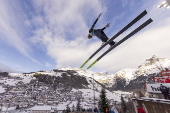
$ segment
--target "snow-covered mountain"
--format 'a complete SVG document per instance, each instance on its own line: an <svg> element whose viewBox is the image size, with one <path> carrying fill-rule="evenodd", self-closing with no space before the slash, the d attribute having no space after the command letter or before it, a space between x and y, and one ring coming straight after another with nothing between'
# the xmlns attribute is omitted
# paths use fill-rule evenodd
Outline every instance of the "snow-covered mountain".
<svg viewBox="0 0 170 113"><path fill-rule="evenodd" d="M170 60L168 59L163 58L159 58L154 55L150 58L146 59L146 61L139 66L138 67L137 69L124 69L116 73L115 72L113 87L112 85L113 90L127 90L136 89L134 88L139 89L143 88L143 85L145 82L146 81L150 82L152 76L156 76L159 75L160 71L167 70L169 70L170 68Z"/></svg>
<svg viewBox="0 0 170 113"><path fill-rule="evenodd" d="M113 80L113 79L115 75L113 74L109 74L108 72L100 73L99 72L97 73L89 71L84 70L86 69L74 68L69 67L67 68L63 68L60 70L73 70L77 72L80 76L84 76L93 78L100 83L105 84L109 85L107 86L112 86L114 81Z"/></svg>
<svg viewBox="0 0 170 113"><path fill-rule="evenodd" d="M142 78L139 76L144 76L143 78L144 80L147 79L148 75L152 75L159 74L159 73L161 70L165 70L165 68L169 69L170 67L170 61L169 59L161 58L157 58L154 54L151 58L147 59L146 60L145 62L140 65L139 65L137 69L128 69L130 68L124 69L119 71L114 74L110 74L107 72L101 73L97 73L93 72L78 68L72 68L70 67L66 68L58 69L47 71L43 71L27 73L10 73L9 75L14 77L18 77L22 78L22 80L24 83L28 83L33 79L37 79L33 76L36 75L46 75L60 79L64 77L66 81L67 79L67 83L73 84L75 83L68 82L73 78L70 76L76 76L85 77L85 78L88 82L93 80L93 78L98 82L97 84L101 83L107 87L115 87L112 89L121 90L121 88L117 88L117 86L120 86L120 80L122 84L122 87L124 87L128 86L131 82L136 80L137 79ZM12 84L13 83L9 80L5 82L9 83L8 82ZM19 83L20 80L15 80L15 82L18 81ZM1 84L3 81L2 79ZM143 81L138 81L141 82ZM63 76L67 76L65 77ZM78 78L77 80L79 80Z"/></svg>
<svg viewBox="0 0 170 113"><path fill-rule="evenodd" d="M14 92L23 94L30 97L35 98L34 96L35 94L41 96L46 96L46 98L50 98L50 94L56 95L61 94L61 95L56 97L56 99L60 98L60 102L67 101L64 99L68 99L72 100L68 102L64 107L66 107L66 105L70 105L70 108L76 100L75 98L70 98L73 97L68 95L73 95L73 96L77 95L78 91L82 96L84 100L85 105L89 105L87 107L93 105L93 101L89 101L93 98L95 91L96 97L97 100L99 97L100 91L102 87L107 87L109 90L106 90L108 99L115 99L112 101L120 101L120 96L122 92L121 93L114 92L116 91L120 90L125 91L132 91L138 89L138 90L142 88L146 80L149 81L151 80L151 76L155 76L158 75L161 70L165 70L170 69L170 61L169 59L161 58L156 58L158 57L154 56L150 58L149 58L136 69L128 69L130 68L124 69L119 71L114 74L110 74L107 72L102 73L98 73L87 71L83 69L75 68L68 67L68 68L50 70L48 71L42 71L27 73L13 73L1 72L0 75L0 94L5 93L3 94L8 96L7 97L8 99L9 94ZM109 91L110 90L115 91L113 92ZM42 94L44 95L40 95L40 91ZM63 95L67 95L64 98Z"/></svg>
<svg viewBox="0 0 170 113"><path fill-rule="evenodd" d="M89 77L94 77L94 79L100 83L104 84L107 87L113 87L114 90L122 90L122 88L123 87L124 87L123 89L129 89L125 87L133 87L132 86L132 84L136 85L136 81L138 81L139 85L141 83L140 87L143 86L144 82L143 80L151 80L151 76L155 76L159 74L159 72L166 69L170 69L170 60L168 59L163 58L159 58L154 55L150 58L146 59L146 61L140 65L135 69L129 69L131 68L124 69L119 71L114 74L110 74L106 72L104 73L96 73L87 71L83 69L75 68L67 67L69 68L64 68L61 70L73 70L80 74L81 75ZM121 87L119 86L123 86ZM119 87L121 88L118 88Z"/></svg>
<svg viewBox="0 0 170 113"><path fill-rule="evenodd" d="M138 68L134 69L126 68L128 69L123 69L119 71L114 74L109 74L108 72L102 73L96 73L84 70L85 69L73 68L70 67L61 69L64 70L73 70L80 74L78 75L90 77L94 77L94 79L100 83L101 83L108 87L115 87L116 85L119 86L116 81L119 80L117 81L123 80L124 82L123 88L124 87L129 85L131 81L135 81L135 79L141 79L141 76L143 76L143 80L149 79L148 78L148 76L153 76L159 74L159 72L166 69L170 69L170 60L168 59L163 58L159 58L154 55L150 58L146 59L146 61L140 65L139 64ZM138 82L142 82L144 81L140 81ZM120 90L122 89L117 88Z"/></svg>

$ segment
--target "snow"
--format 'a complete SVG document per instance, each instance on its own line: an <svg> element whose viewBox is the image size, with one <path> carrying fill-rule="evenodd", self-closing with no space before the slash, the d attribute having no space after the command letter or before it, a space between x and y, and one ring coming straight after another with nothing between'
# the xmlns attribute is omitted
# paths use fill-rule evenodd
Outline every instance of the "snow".
<svg viewBox="0 0 170 113"><path fill-rule="evenodd" d="M5 112L8 108L8 111L13 110L17 109L15 108L17 107L12 107L6 108L8 107L2 107L2 113L4 111Z"/></svg>
<svg viewBox="0 0 170 113"><path fill-rule="evenodd" d="M90 71L86 71L85 69L76 68L72 68L70 67L59 69L64 71L71 70L75 71L81 76L85 76L87 78L93 78L100 83L106 83L109 85L106 87L110 87L114 85L114 83L115 75L116 75L122 78L126 79L126 85L128 85L130 81L143 74L144 76L148 76L146 75L154 73L158 73L161 71L157 68L168 68L166 67L170 68L170 61L169 59L161 58L157 58L155 55L150 58L149 58L142 64L136 69L131 69L129 68L121 70L118 72L114 74L110 74L106 72L104 73L98 73ZM63 72L55 73L57 72L50 70L52 71L47 71L31 73L32 74L25 74L28 76L24 76L24 74L14 73L10 73L10 75L14 76L18 76L24 79L22 81L25 83L29 83L32 77L34 79L33 74L38 73L43 74L47 74L51 76L53 76L60 77ZM13 85L16 83L10 83Z"/></svg>
<svg viewBox="0 0 170 113"><path fill-rule="evenodd" d="M51 107L53 106L49 106L45 105L43 106L37 106L37 105L29 109L32 110L51 110Z"/></svg>
<svg viewBox="0 0 170 113"><path fill-rule="evenodd" d="M121 76L128 79L133 79L134 77L133 72L137 70L135 69L124 69L116 73L117 74L120 76Z"/></svg>
<svg viewBox="0 0 170 113"><path fill-rule="evenodd" d="M80 104L83 108L87 109L88 108L92 108L93 106L93 104L89 104L89 102L80 102ZM72 101L69 105L69 106L72 111L73 108L73 104L76 110L77 101ZM92 99L92 101L93 101L93 100Z"/></svg>
<svg viewBox="0 0 170 113"><path fill-rule="evenodd" d="M0 93L4 93L5 91L5 87L4 89L1 85L0 88Z"/></svg>
<svg viewBox="0 0 170 113"><path fill-rule="evenodd" d="M131 93L119 91L113 92L109 92L111 91L106 90L106 95L108 99L114 99L114 101L116 101L120 102L121 100L120 99L120 95L123 94L131 94ZM75 90L75 89L71 91L80 91L84 94L81 95L85 98L83 99L89 100L87 99L92 99L92 101L94 97L94 93L93 89L81 89ZM99 92L95 91L95 98L98 99L99 99L101 89Z"/></svg>
<svg viewBox="0 0 170 113"><path fill-rule="evenodd" d="M130 69L126 68L128 69L124 69L122 70L117 72L116 75L119 77L127 79L126 80L126 85L128 85L130 81L136 78L134 75L134 71L135 73L136 69Z"/></svg>
<svg viewBox="0 0 170 113"><path fill-rule="evenodd" d="M33 75L37 73L40 74L44 74L52 76L57 76L55 77L60 76L61 76L62 72L58 73L57 73L53 71L46 71L42 72L37 72L28 74L16 73L10 73L8 74L12 77L19 77L22 79L20 80L14 78L6 79L2 79L0 82L0 83L4 83L5 85L16 86L17 83L21 81L22 82L25 84L30 83L30 82L32 79L36 79L35 78Z"/></svg>
<svg viewBox="0 0 170 113"><path fill-rule="evenodd" d="M70 108L74 105L75 108L77 104L77 101L72 101L72 104L71 102L69 106Z"/></svg>
<svg viewBox="0 0 170 113"><path fill-rule="evenodd" d="M81 76L85 76L86 79L89 84L88 89L72 89L73 92L76 92L81 91L82 93L82 97L84 97L84 101L79 103L81 104L81 106L86 109L89 108L93 108L94 106L94 93L93 86L94 84L95 94L95 99L99 99L100 97L100 92L102 88L100 84L93 80L93 75L92 74L90 71L88 75L86 76L82 74ZM32 75L36 73L26 74L18 74L10 73L10 75L14 78L3 78L0 82L2 82L2 83L14 86L19 82L21 81L25 83L28 83L32 80L30 79L35 79ZM66 109L67 105L72 109L73 105L76 107L77 104L77 100L73 101L61 102L56 106L54 106L42 105L43 106L37 105L27 110L51 110L51 107L57 107L57 110L62 110ZM107 90L106 91L106 95L109 100L116 101L120 102L120 95L124 92L111 92ZM43 74L47 74L51 76L61 76L62 73L65 73L63 72L61 72L57 73L53 71L48 72L48 71L44 72L37 72ZM107 80L107 77L102 77L107 73L102 74L96 73L96 77L95 74L94 76L96 79L100 79ZM1 87L0 88L0 93L5 91L5 89ZM114 77L111 75L107 75L111 78ZM97 102L99 101L96 101L96 107L98 103ZM17 78L15 77L19 77L22 79ZM85 74L85 71L84 72Z"/></svg>
<svg viewBox="0 0 170 113"><path fill-rule="evenodd" d="M129 92L119 91L115 91L113 92L121 95L129 95L133 93Z"/></svg>
<svg viewBox="0 0 170 113"><path fill-rule="evenodd" d="M67 105L71 102L69 101L65 102L63 102L58 104L57 106L57 110L62 110L66 109Z"/></svg>
<svg viewBox="0 0 170 113"><path fill-rule="evenodd" d="M73 92L76 92L81 91L84 98L84 101L79 103L84 107L82 108L92 108L94 104L94 93L95 95L95 99L99 99L100 93L100 92L102 88L96 81L102 83L109 83L112 85L114 84L114 80L115 76L116 75L124 79L126 79L126 85L129 84L130 80L132 80L136 78L136 76L138 76L142 74L145 74L146 77L148 73L157 73L161 70L158 70L157 65L159 65L159 63L158 63L151 65L149 60L144 63L137 69L129 69L129 68L121 70L114 75L115 74L103 73L96 73L82 69L76 68L72 68L70 67L61 69L66 71L69 70L73 70L77 72L79 76L84 76L89 84L88 87L90 89L72 89ZM65 72L46 71L42 72L37 72L28 74L10 73L9 75L13 77L15 78L1 78L0 83L2 83L14 86L19 82L21 81L25 83L29 83L32 79L34 79L36 78L32 76L37 73L40 74L44 74L52 76L61 77L62 74L67 72ZM106 95L109 100L111 100L120 102L121 101L120 96L123 95L129 95L133 94L129 92L117 91L109 92L111 91L106 90ZM72 109L73 104L76 108L77 102L76 100L74 101L61 102L56 106L57 108L57 110L62 110L66 109L67 105ZM41 105L43 106L35 106L29 109L36 110L40 109L43 110L51 110L51 107L55 107L53 106ZM170 60L162 59L160 62L163 68L168 67L170 67ZM161 101L166 102L170 100L167 100L163 99L147 98L143 98L144 100L148 100ZM6 92L5 91L5 87L4 89L1 85L0 88L0 93ZM20 77L21 79L16 78L14 77ZM95 81L93 81L93 76L95 80L97 80ZM136 74L137 71L140 74ZM95 93L93 89L93 87L95 89ZM5 107L2 109L6 109ZM12 109L14 108L9 108Z"/></svg>
<svg viewBox="0 0 170 113"><path fill-rule="evenodd" d="M80 89L78 90L83 92L82 96L87 99L87 98L91 98L91 100L94 96L94 91L91 89ZM95 91L95 96L98 97L99 97L100 93Z"/></svg>
<svg viewBox="0 0 170 113"><path fill-rule="evenodd" d="M14 82L10 84L9 82L9 85L15 86L14 85L20 81L21 81L26 84L29 83L30 83L31 80L36 78L33 77L33 74L26 74L26 75L19 73L9 73L10 76L15 77L19 77L23 79L21 80L19 80L15 79L16 82L14 84Z"/></svg>
<svg viewBox="0 0 170 113"><path fill-rule="evenodd" d="M96 80L95 82L92 78L86 78L87 82L89 83L88 87L91 89L93 89L93 85L94 85L94 89L97 89L99 92L101 90L101 86L97 83L96 84Z"/></svg>
<svg viewBox="0 0 170 113"><path fill-rule="evenodd" d="M60 70L73 70L77 72L80 76L84 76L89 78L93 78L94 76L94 79L100 83L110 83L111 86L113 82L113 79L115 75L110 74L106 73L98 73L90 71L87 71L83 69L77 68L73 68L69 67L67 68L63 68Z"/></svg>
<svg viewBox="0 0 170 113"><path fill-rule="evenodd" d="M120 96L121 95L118 95L114 92L109 92L107 89L106 91L107 93L106 94L108 99L111 100L109 99L114 99L114 101L120 102L121 101Z"/></svg>
<svg viewBox="0 0 170 113"><path fill-rule="evenodd" d="M57 77L61 77L61 74L65 72L56 73L55 71L46 71L44 72L36 72L39 74L43 74L53 76Z"/></svg>
<svg viewBox="0 0 170 113"><path fill-rule="evenodd" d="M6 85L8 85L15 86L17 82L18 83L20 81L13 79L1 79L0 83L2 83Z"/></svg>

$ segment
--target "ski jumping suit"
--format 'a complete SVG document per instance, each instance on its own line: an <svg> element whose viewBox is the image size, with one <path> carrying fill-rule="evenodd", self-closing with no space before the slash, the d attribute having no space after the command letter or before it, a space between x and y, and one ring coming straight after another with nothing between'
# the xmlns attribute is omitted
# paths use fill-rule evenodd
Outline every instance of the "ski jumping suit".
<svg viewBox="0 0 170 113"><path fill-rule="evenodd" d="M163 86L162 87L161 85L160 90L164 96L166 98L164 99L169 99L170 101L169 92L169 91L167 87Z"/></svg>
<svg viewBox="0 0 170 113"><path fill-rule="evenodd" d="M103 42L107 42L108 40L109 39L103 31L106 27L105 27L101 29L90 29L89 32L92 36L96 36ZM112 41L108 44L110 45L114 45L115 43L116 42Z"/></svg>

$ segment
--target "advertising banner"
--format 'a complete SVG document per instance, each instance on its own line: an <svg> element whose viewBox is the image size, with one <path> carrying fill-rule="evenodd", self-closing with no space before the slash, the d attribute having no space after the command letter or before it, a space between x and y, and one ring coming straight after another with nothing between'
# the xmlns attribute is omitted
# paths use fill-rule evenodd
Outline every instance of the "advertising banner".
<svg viewBox="0 0 170 113"><path fill-rule="evenodd" d="M170 88L170 83L158 83L156 84L146 84L147 92L154 93L161 93L160 88L160 84L161 84L169 88Z"/></svg>

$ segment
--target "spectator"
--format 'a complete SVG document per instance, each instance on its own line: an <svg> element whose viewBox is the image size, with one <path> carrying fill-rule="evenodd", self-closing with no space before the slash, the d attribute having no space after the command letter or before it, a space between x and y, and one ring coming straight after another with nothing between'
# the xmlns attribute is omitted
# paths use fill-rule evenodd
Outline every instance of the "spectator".
<svg viewBox="0 0 170 113"><path fill-rule="evenodd" d="M89 108L89 112L93 112L92 108Z"/></svg>
<svg viewBox="0 0 170 113"><path fill-rule="evenodd" d="M160 90L164 96L165 99L169 99L170 100L169 94L169 90L165 85L164 87L161 83L160 86Z"/></svg>
<svg viewBox="0 0 170 113"><path fill-rule="evenodd" d="M98 109L96 107L94 110L95 113L98 113Z"/></svg>
<svg viewBox="0 0 170 113"><path fill-rule="evenodd" d="M111 113L116 113L112 110L110 108L108 112Z"/></svg>
<svg viewBox="0 0 170 113"><path fill-rule="evenodd" d="M137 108L138 113L146 113L142 107L138 106L136 106Z"/></svg>
<svg viewBox="0 0 170 113"><path fill-rule="evenodd" d="M84 109L86 108L82 109L83 112L87 111Z"/></svg>
<svg viewBox="0 0 170 113"><path fill-rule="evenodd" d="M106 107L106 113L108 113L108 109Z"/></svg>
<svg viewBox="0 0 170 113"><path fill-rule="evenodd" d="M108 113L112 113L110 109L109 108Z"/></svg>

